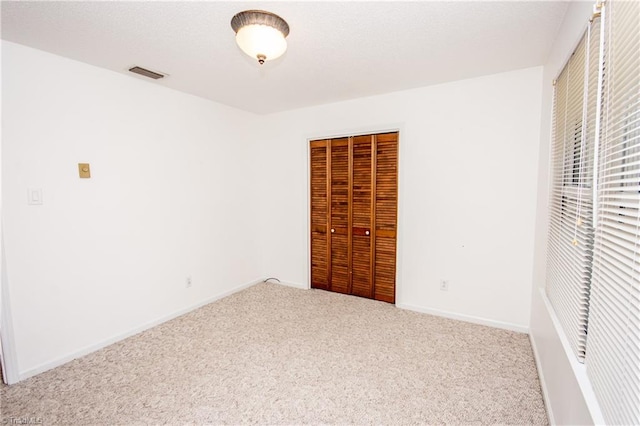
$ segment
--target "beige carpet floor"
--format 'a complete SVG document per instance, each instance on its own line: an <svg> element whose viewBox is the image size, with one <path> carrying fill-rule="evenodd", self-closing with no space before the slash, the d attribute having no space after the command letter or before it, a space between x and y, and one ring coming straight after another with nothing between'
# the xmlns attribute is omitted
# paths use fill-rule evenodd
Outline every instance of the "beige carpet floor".
<svg viewBox="0 0 640 426"><path fill-rule="evenodd" d="M114 425L171 424L474 424L548 424L528 335L398 309L390 304L316 290L305 291L268 283L255 286L57 368L17 384L0 388L2 424L10 424L11 419L40 418L44 424Z"/></svg>

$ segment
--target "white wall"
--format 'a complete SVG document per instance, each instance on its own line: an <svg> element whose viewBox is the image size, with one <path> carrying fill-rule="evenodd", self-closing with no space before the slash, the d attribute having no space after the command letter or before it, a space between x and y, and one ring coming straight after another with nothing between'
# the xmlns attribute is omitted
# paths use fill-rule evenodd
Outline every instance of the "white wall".
<svg viewBox="0 0 640 426"><path fill-rule="evenodd" d="M523 331L528 330L529 322L537 181L542 68L538 67L373 97L270 115L262 119L261 130L262 236L267 243L263 258L264 273L287 282L308 286L308 139L400 128L400 164L397 304L402 307L441 314ZM448 293L439 290L440 278L451 280Z"/></svg>
<svg viewBox="0 0 640 426"><path fill-rule="evenodd" d="M553 90L552 81L558 75L579 41L580 37L586 29L588 20L592 12L593 2L571 2L562 26L545 66L543 75L542 108L540 132L537 207L530 334L535 353L549 415L555 424L577 424L584 425L604 422L595 399L583 365L578 363L571 351L544 294L545 280L547 232L548 228L549 168Z"/></svg>
<svg viewBox="0 0 640 426"><path fill-rule="evenodd" d="M257 246L255 163L250 126L254 115L155 85L138 78L115 73L11 43L2 42L2 103L2 192L7 286L10 294L18 369L22 378L38 372L167 317L221 295L261 277ZM42 188L44 205L27 206L27 188ZM92 179L78 179L78 162L90 162ZM194 284L187 290L185 277L191 276Z"/></svg>
<svg viewBox="0 0 640 426"><path fill-rule="evenodd" d="M7 288L10 292L15 341L20 377L25 377L260 278L272 275L295 285L308 286L308 139L395 129L400 129L400 193L397 300L398 306L524 331L529 329L532 275L537 285L543 281L549 107L549 87L540 95L544 69L539 67L339 103L259 117L143 81L3 41L3 70L2 186ZM532 324L534 342L550 330L540 315L540 294L534 290ZM43 206L26 205L28 187L43 188ZM92 179L77 179L77 162L91 162ZM449 292L439 291L439 279L450 279ZM193 276L193 288L183 287L186 275ZM560 38L574 39L566 28ZM544 68L545 83L551 68Z"/></svg>

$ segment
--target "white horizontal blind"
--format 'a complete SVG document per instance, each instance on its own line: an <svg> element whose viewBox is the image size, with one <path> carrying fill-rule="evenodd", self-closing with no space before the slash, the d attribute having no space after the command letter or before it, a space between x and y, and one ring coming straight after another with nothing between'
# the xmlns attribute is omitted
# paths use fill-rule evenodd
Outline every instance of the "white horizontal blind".
<svg viewBox="0 0 640 426"><path fill-rule="evenodd" d="M585 354L593 240L593 188L593 166L597 83L598 33L590 28L584 36L556 81L555 86L549 234L546 292L576 356L582 361Z"/></svg>
<svg viewBox="0 0 640 426"><path fill-rule="evenodd" d="M599 153L597 203L598 226L595 233L593 270L586 364L588 374L605 419L608 424L640 425L640 148L640 1L607 1L603 9L605 32L602 133Z"/></svg>

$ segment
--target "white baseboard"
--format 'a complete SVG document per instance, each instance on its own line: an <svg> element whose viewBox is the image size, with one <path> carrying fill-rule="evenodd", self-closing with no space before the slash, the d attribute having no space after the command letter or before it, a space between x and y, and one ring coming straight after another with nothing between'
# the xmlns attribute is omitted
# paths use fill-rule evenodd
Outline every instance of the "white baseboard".
<svg viewBox="0 0 640 426"><path fill-rule="evenodd" d="M549 398L547 384L543 372L542 366L540 362L540 358L538 349L536 345L535 340L532 334L530 334L529 337L533 352L534 358L536 365L538 375L540 382L543 399L545 405L549 423L551 425L556 425L552 409L551 402Z"/></svg>
<svg viewBox="0 0 640 426"><path fill-rule="evenodd" d="M305 284L294 283L288 282L279 282L278 284L282 285L299 289L307 290L310 288Z"/></svg>
<svg viewBox="0 0 640 426"><path fill-rule="evenodd" d="M199 308L257 284L263 282L263 279L259 279L238 286L197 303L143 324L128 331L124 332L83 348L79 350L19 373L19 377L18 382L59 366L78 358L98 350L139 333L183 315Z"/></svg>
<svg viewBox="0 0 640 426"><path fill-rule="evenodd" d="M529 334L529 328L521 325L499 321L468 315L436 309L421 307L413 305L401 303L396 303L396 307L403 309L424 313L447 318L473 323L522 333Z"/></svg>

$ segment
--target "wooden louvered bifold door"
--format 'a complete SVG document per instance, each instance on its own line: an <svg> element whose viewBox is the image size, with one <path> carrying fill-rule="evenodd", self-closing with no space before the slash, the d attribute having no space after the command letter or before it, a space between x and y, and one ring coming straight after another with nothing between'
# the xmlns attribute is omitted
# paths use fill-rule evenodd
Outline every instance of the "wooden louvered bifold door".
<svg viewBox="0 0 640 426"><path fill-rule="evenodd" d="M397 190L398 133L388 133L327 140L312 141L310 146L311 208L311 281L312 287L395 303L395 282Z"/></svg>
<svg viewBox="0 0 640 426"><path fill-rule="evenodd" d="M398 133L391 133L376 136L376 173L375 226L375 266L374 270L375 282L375 290L374 299L394 303L395 299L396 249L397 208L398 152Z"/></svg>
<svg viewBox="0 0 640 426"><path fill-rule="evenodd" d="M330 149L330 207L330 278L329 289L336 292L349 293L349 265L350 261L349 254L349 203L350 193L349 170L349 142L347 138L331 140Z"/></svg>
<svg viewBox="0 0 640 426"><path fill-rule="evenodd" d="M351 270L352 284L350 294L369 298L373 298L371 258L372 202L372 136L360 136L352 138L352 224L351 251L352 255Z"/></svg>
<svg viewBox="0 0 640 426"><path fill-rule="evenodd" d="M311 257L311 287L329 290L329 260L328 251L329 245L327 233L328 229L328 190L329 186L327 173L328 161L328 141L321 140L311 142L310 149L311 166L310 171L310 177L311 221L310 225L311 235L310 241Z"/></svg>

